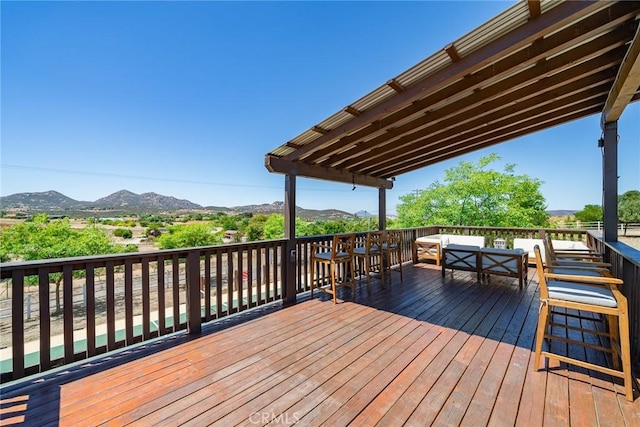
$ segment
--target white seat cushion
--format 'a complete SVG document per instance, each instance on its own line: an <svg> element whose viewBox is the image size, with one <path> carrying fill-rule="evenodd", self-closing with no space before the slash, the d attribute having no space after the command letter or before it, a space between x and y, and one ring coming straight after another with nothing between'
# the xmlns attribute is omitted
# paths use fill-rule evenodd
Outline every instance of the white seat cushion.
<svg viewBox="0 0 640 427"><path fill-rule="evenodd" d="M327 260L331 260L332 256L332 252L323 252L321 253L317 253L315 254L315 258L317 258ZM337 259L350 258L349 254L345 252L340 252L336 255L335 259Z"/></svg>
<svg viewBox="0 0 640 427"><path fill-rule="evenodd" d="M443 240L449 240L437 235L431 235L433 236L428 236L418 237L416 240L417 243L438 243L443 244Z"/></svg>
<svg viewBox="0 0 640 427"><path fill-rule="evenodd" d="M601 306L604 307L617 307L617 302L612 293L608 288L595 286L590 286L579 283L559 281L548 281L547 285L549 293L549 298L561 300Z"/></svg>
<svg viewBox="0 0 640 427"><path fill-rule="evenodd" d="M524 249L518 248L514 249L492 248L482 248L479 250L483 253L493 254L498 255L507 255L522 254L525 252Z"/></svg>
<svg viewBox="0 0 640 427"><path fill-rule="evenodd" d="M478 252L480 250L479 246L468 245L456 244L450 244L446 247L448 251L457 251L455 250L464 251L474 251Z"/></svg>
<svg viewBox="0 0 640 427"><path fill-rule="evenodd" d="M366 248L364 247L358 247L354 248L354 255L366 255ZM379 248L376 246L372 246L369 250L369 255L379 254Z"/></svg>
<svg viewBox="0 0 640 427"><path fill-rule="evenodd" d="M595 269L581 269L559 268L554 267L549 270L550 273L557 274L571 275L582 276L597 277L601 277L602 275L599 270Z"/></svg>
<svg viewBox="0 0 640 427"><path fill-rule="evenodd" d="M485 247L485 240L484 236L460 235L447 235L448 238L448 242L446 246L455 245L471 245L481 247Z"/></svg>

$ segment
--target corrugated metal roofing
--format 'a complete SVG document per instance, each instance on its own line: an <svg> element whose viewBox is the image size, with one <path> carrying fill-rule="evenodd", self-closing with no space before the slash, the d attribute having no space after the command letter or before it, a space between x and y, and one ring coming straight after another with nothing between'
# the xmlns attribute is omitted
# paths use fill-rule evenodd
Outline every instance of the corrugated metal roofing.
<svg viewBox="0 0 640 427"><path fill-rule="evenodd" d="M391 178L444 160L578 118L602 112L608 95L616 81L617 72L631 46L638 43L639 1L569 1L543 0L516 3L494 18L354 102L266 155L266 166L270 171L367 185L389 187ZM640 90L636 90L630 102L640 99ZM639 70L633 70L629 75L638 80Z"/></svg>

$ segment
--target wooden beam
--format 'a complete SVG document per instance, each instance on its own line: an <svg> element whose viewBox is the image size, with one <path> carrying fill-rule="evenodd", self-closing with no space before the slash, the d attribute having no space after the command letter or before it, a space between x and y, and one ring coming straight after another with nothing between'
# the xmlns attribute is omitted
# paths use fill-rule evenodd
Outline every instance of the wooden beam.
<svg viewBox="0 0 640 427"><path fill-rule="evenodd" d="M555 111L551 116L540 118L535 122L515 127L509 131L502 133L495 132L489 135L485 135L459 144L454 142L447 146L434 151L429 156L422 159L414 158L412 162L401 168L393 169L394 176L398 176L402 174L433 165L449 159L467 154L505 142L512 140L519 137L578 119L596 114L601 111L600 106L596 105L595 106L577 110L572 106L567 110L559 113ZM633 101L640 101L640 93L634 96Z"/></svg>
<svg viewBox="0 0 640 427"><path fill-rule="evenodd" d="M453 43L449 43L444 49L453 62L459 62L461 58L454 44Z"/></svg>
<svg viewBox="0 0 640 427"><path fill-rule="evenodd" d="M542 117L535 117L525 122L519 122L510 127L497 130L487 134L477 135L470 139L456 140L433 147L428 153L414 157L411 161L407 161L402 165L396 166L393 170L394 174L400 175L409 172L449 159L501 143L538 131L562 124L577 119L598 113L599 105L589 107L588 105L583 108L571 106L562 111L554 111ZM385 172L381 171L381 177Z"/></svg>
<svg viewBox="0 0 640 427"><path fill-rule="evenodd" d="M635 34L636 26L623 23L637 14L636 3L614 3L614 4L542 40L537 39L528 47L496 61L491 67L469 70L473 72L463 79L440 90L433 92L405 107L383 117L304 156L304 162L312 163L338 153L342 159L344 151L360 143L373 133L377 133L384 128L393 127L399 121L404 121L412 115L423 114L424 110L440 109L443 103L460 93L471 90L478 92L487 90L494 82L522 80L521 74L530 75L529 66L538 63L538 67L547 67L547 72L558 72L554 67L572 66L582 61L590 55L611 50L619 45L621 38L625 43ZM576 45L580 46L560 55L555 55ZM543 61L548 55L553 57L546 66ZM514 69L525 70L514 74ZM591 39L589 43L580 43ZM599 47L591 46L596 43ZM406 128L404 124L400 127Z"/></svg>
<svg viewBox="0 0 640 427"><path fill-rule="evenodd" d="M595 75L576 80L568 84L563 89L553 88L548 91L541 89L539 95L532 97L528 94L530 89L515 92L507 97L502 97L476 107L459 115L453 115L431 127L425 127L413 133L391 141L385 146L370 151L364 160L354 161L335 166L342 168L357 171L364 174L372 174L376 176L384 176L376 165L385 164L398 164L397 159L404 158L411 161L411 156L430 151L430 144L444 142L454 139L460 138L464 135L474 132L486 133L497 129L500 123L507 123L504 119L513 120L521 116L527 117L533 111L548 108L552 105L562 105L598 95L604 95L598 105L602 105L608 91L606 73L610 73L609 82L613 81L614 75L606 69ZM522 93L524 99L520 102L512 100ZM481 111L484 105L486 112Z"/></svg>
<svg viewBox="0 0 640 427"><path fill-rule="evenodd" d="M427 167L449 159L478 151L512 139L545 129L549 127L562 124L569 121L589 116L598 113L598 109L594 107L590 110L575 112L572 115L559 118L551 118L538 125L521 129L511 134L502 136L496 139L487 140L485 139L478 140L471 144L466 144L460 147L451 147L439 154L433 156L422 162L420 168ZM408 168L408 171L416 170Z"/></svg>
<svg viewBox="0 0 640 427"><path fill-rule="evenodd" d="M598 113L599 107L593 107L593 108L581 111L572 110L561 117L553 116L538 123L528 124L521 127L515 127L512 131L497 135L490 135L489 138L482 137L463 144L451 144L450 146L437 150L429 156L422 159L417 159L415 164L409 165L398 171L398 175L433 165L449 159L457 157L496 145L500 143L512 140L515 138L565 123L569 121L581 118Z"/></svg>
<svg viewBox="0 0 640 427"><path fill-rule="evenodd" d="M410 145L401 150L389 151L385 157L379 157L374 161L369 161L352 169L364 174L369 174L381 177L396 176L411 170L424 159L428 159L441 150L447 153L451 146L469 144L478 139L491 138L512 134L518 126L531 127L531 120L539 120L543 123L549 121L545 118L557 113L560 118L570 112L571 108L582 109L588 108L600 110L606 98L607 89L601 85L599 87L589 88L582 93L574 93L568 97L562 96L557 100L545 101L539 105L534 102L525 110L509 112L508 106L505 107L503 117L499 118L499 113L492 118L493 123L489 126L482 126L482 117L460 128L459 133L448 132L431 134L416 140ZM552 99L553 94L543 94L542 96ZM584 99L585 95L592 99Z"/></svg>
<svg viewBox="0 0 640 427"><path fill-rule="evenodd" d="M601 6L598 1L589 0L579 2L571 1L560 4L538 18L482 47L423 80L411 86L401 93L369 109L348 122L332 130L283 158L287 160L294 160L303 158L307 154L329 143L413 102L425 93L438 90L468 74L470 69L483 67L500 58L510 54L524 47L544 34L548 34L561 28L577 16L587 15Z"/></svg>
<svg viewBox="0 0 640 427"><path fill-rule="evenodd" d="M315 125L317 126L313 126L312 130L323 135L327 134L329 132L327 129L321 128L322 127Z"/></svg>
<svg viewBox="0 0 640 427"><path fill-rule="evenodd" d="M527 3L529 11L530 19L534 19L540 16L541 12L540 0L528 0Z"/></svg>
<svg viewBox="0 0 640 427"><path fill-rule="evenodd" d="M629 103L640 87L640 25L639 23L634 37L630 45L621 65L617 76L604 107L601 120L602 129L604 130L606 123L617 121L625 108Z"/></svg>
<svg viewBox="0 0 640 427"><path fill-rule="evenodd" d="M320 179L370 187L390 189L394 186L392 181L381 178L353 173L344 170L329 168L306 164L301 162L294 162L273 156L267 155L265 158L265 167L271 172Z"/></svg>
<svg viewBox="0 0 640 427"><path fill-rule="evenodd" d="M343 109L343 110L348 113L356 117L362 114L362 112L351 106L348 106Z"/></svg>
<svg viewBox="0 0 640 427"><path fill-rule="evenodd" d="M388 86L398 93L401 93L405 91L405 89L397 80L393 79L392 79L387 82L387 84Z"/></svg>
<svg viewBox="0 0 640 427"><path fill-rule="evenodd" d="M597 49L598 56L575 67L563 71L543 80L539 79L548 71L547 67L535 67L477 93L456 101L427 115L405 123L390 132L365 141L326 160L321 165L353 170L364 170L360 165L365 163L370 165L380 161L390 161L395 153L408 154L407 150L417 139L444 132L455 134L465 127L466 123L491 114L495 111L515 111L524 108L529 104L541 101L540 94L554 91L554 97L574 91L580 91L604 81L611 82L615 76L615 71L610 70L616 62L615 48L610 54L601 52L597 45L616 46L606 37L603 41L597 40L588 45ZM578 56L574 56L573 51L552 60L551 68L560 69L560 60L565 61L569 64L573 63Z"/></svg>

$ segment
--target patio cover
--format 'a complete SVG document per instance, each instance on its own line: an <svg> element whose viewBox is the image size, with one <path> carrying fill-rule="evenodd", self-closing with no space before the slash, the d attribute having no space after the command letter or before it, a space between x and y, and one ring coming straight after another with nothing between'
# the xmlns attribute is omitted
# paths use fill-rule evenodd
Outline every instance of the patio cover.
<svg viewBox="0 0 640 427"><path fill-rule="evenodd" d="M602 124L616 122L627 104L640 99L640 39L639 33L640 1L570 1L532 0L518 2L496 17L326 119L267 154L264 163L269 171L288 175L324 179L386 189L392 188L395 177L454 157L596 113L602 113Z"/></svg>

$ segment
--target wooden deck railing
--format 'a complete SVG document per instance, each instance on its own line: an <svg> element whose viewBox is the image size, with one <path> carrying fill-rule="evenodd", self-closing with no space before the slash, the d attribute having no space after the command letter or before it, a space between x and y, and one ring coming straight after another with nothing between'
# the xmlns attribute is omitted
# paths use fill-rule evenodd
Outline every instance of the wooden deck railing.
<svg viewBox="0 0 640 427"><path fill-rule="evenodd" d="M611 242L607 243L602 240L602 233L597 231L589 231L588 236L589 242L589 246L604 254L604 260L612 264L611 269L614 276L623 280L624 284L621 288L622 293L626 296L629 307L629 317L630 335L632 354L632 359L635 363L636 369L640 363L640 251L620 242Z"/></svg>
<svg viewBox="0 0 640 427"><path fill-rule="evenodd" d="M286 275L286 239L269 241L152 252L1 264L0 269L9 307L0 307L1 345L0 369L2 382L22 377L182 330L198 333L203 323L286 298L286 288L282 283ZM639 289L640 253L622 244L605 244L593 233L582 230L432 226L401 230L403 237L402 258L404 262L411 260L412 244L417 237L440 233L484 235L489 247L496 238L506 239L509 245L514 237L541 238L548 232L556 239L581 240L600 250L614 266L614 274L626 281L625 292L629 300L634 362L640 361L640 293ZM295 265L296 293L309 291L311 245L317 242L330 243L332 235L296 238ZM56 297L56 279L60 285L60 297ZM328 271L320 269L318 275L328 277ZM366 233L357 233L357 238L362 241ZM56 300L59 300L60 312L56 312Z"/></svg>
<svg viewBox="0 0 640 427"><path fill-rule="evenodd" d="M1 277L5 282L10 304L2 313L2 382L15 379L185 329L198 332L202 323L281 299L282 291L284 240L175 250L1 264ZM58 298L54 283L57 279L60 285ZM58 304L61 312L55 312Z"/></svg>

